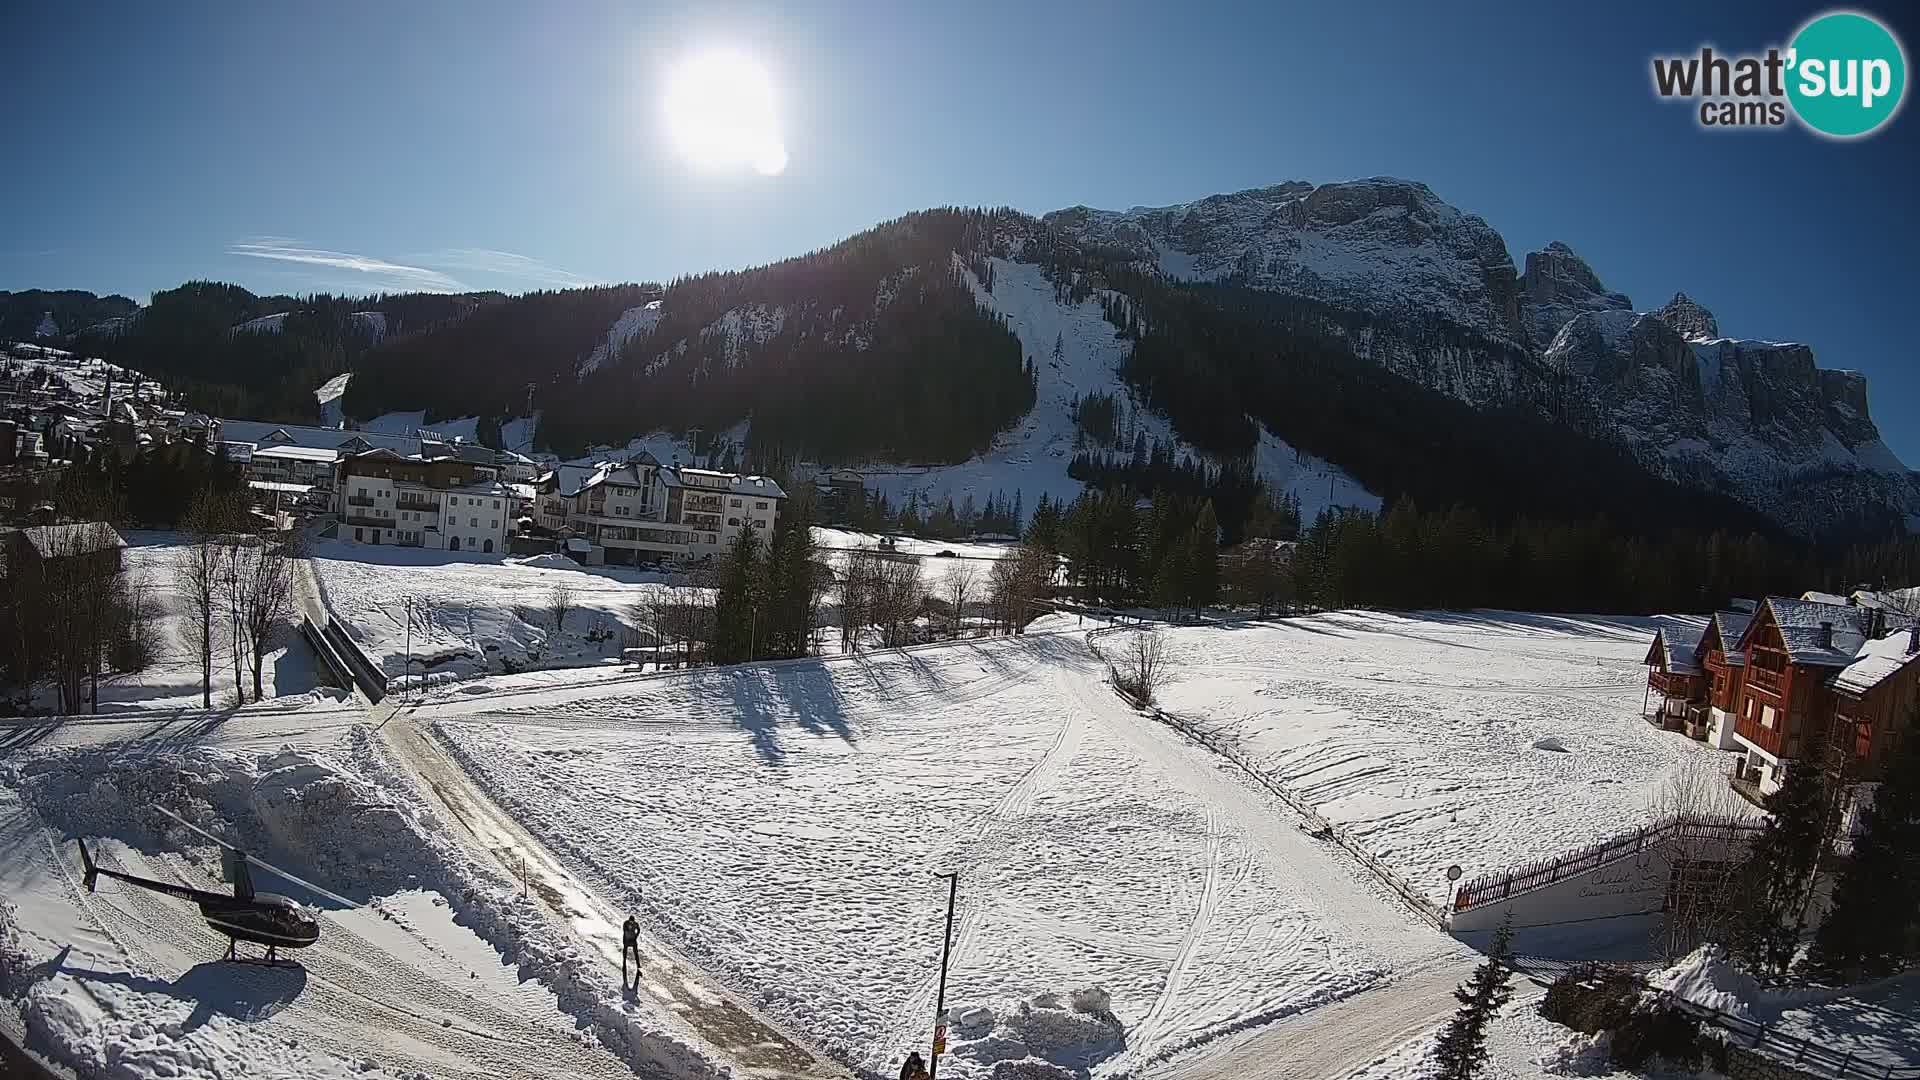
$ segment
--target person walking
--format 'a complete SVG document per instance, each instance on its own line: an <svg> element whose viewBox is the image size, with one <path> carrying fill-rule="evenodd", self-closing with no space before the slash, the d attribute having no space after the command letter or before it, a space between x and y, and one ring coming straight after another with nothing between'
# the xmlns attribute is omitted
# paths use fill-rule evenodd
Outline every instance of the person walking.
<svg viewBox="0 0 1920 1080"><path fill-rule="evenodd" d="M929 1073L924 1060L918 1051L911 1051L902 1065L899 1075L899 1080L927 1080Z"/></svg>
<svg viewBox="0 0 1920 1080"><path fill-rule="evenodd" d="M622 980L623 988L629 986L627 958L630 953L633 957L633 969L632 988L637 990L640 971L640 956L637 943L639 931L639 926L635 918L629 913L623 924Z"/></svg>

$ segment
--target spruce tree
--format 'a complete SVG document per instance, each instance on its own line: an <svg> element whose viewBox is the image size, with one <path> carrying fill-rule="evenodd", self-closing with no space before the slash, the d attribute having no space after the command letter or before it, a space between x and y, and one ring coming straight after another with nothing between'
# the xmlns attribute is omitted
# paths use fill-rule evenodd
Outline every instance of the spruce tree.
<svg viewBox="0 0 1920 1080"><path fill-rule="evenodd" d="M716 663L736 663L751 659L757 648L756 608L760 602L759 547L756 531L743 528L725 559L716 601L712 660Z"/></svg>
<svg viewBox="0 0 1920 1080"><path fill-rule="evenodd" d="M1217 596L1219 575L1219 528L1212 501L1207 501L1201 508L1183 552L1187 565L1185 573L1185 599L1196 612L1214 602Z"/></svg>
<svg viewBox="0 0 1920 1080"><path fill-rule="evenodd" d="M1832 833L1832 795L1825 771L1820 767L1817 751L1790 768L1781 788L1768 797L1765 805L1771 815L1753 846L1746 869L1752 883L1749 893L1751 907L1732 946L1751 971L1776 982L1786 977L1797 951L1813 876Z"/></svg>
<svg viewBox="0 0 1920 1080"><path fill-rule="evenodd" d="M1809 973L1825 981L1844 984L1888 975L1920 959L1920 706L1916 707L1898 746L1888 755L1886 778L1878 786L1851 855L1836 883L1832 907L1817 933L1807 961Z"/></svg>
<svg viewBox="0 0 1920 1080"><path fill-rule="evenodd" d="M1486 1030L1493 1016L1509 1001L1511 968L1507 964L1512 938L1511 913L1497 932L1486 959L1466 982L1456 988L1455 995L1460 1007L1438 1041L1434 1054L1440 1080L1472 1080L1487 1059Z"/></svg>

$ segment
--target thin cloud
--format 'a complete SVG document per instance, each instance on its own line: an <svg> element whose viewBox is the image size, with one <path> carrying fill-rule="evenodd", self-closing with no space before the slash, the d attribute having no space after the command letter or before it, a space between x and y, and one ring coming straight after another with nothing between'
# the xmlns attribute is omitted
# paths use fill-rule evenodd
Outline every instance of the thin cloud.
<svg viewBox="0 0 1920 1080"><path fill-rule="evenodd" d="M346 270L365 275L371 285L390 291L414 291L447 293L467 291L467 286L443 272L425 267L401 264L370 256L309 247L297 241L281 238L264 237L230 245L228 254Z"/></svg>
<svg viewBox="0 0 1920 1080"><path fill-rule="evenodd" d="M462 248L438 251L418 256L419 261L449 269L502 276L523 282L565 287L576 287L597 284L595 280L532 257L511 252L480 248Z"/></svg>

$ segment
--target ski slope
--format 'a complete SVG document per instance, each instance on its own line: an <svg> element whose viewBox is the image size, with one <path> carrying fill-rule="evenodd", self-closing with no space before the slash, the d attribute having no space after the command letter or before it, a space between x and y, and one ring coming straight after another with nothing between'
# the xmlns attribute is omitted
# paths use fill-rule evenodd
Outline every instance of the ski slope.
<svg viewBox="0 0 1920 1080"><path fill-rule="evenodd" d="M1081 635L1061 634L749 669L709 669L610 686L446 696L420 711L487 791L572 869L685 954L851 1066L891 1073L905 1048L927 1039L946 891L934 872L958 871L961 899L948 1000L957 1022L945 1076L990 1076L996 1061L1040 1059L1095 1075L1134 1075L1199 1045L1360 992L1402 969L1452 957L1458 947L1396 906L1329 847L1306 837L1285 805L1222 768L1215 757L1119 703Z"/></svg>
<svg viewBox="0 0 1920 1080"><path fill-rule="evenodd" d="M1172 682L1159 695L1162 706L1230 740L1262 771L1308 802L1439 904L1449 899L1445 868L1458 863L1468 876L1566 852L1648 821L1676 775L1691 766L1725 771L1718 753L1679 734L1653 729L1639 716L1647 677L1641 662L1659 619L1532 615L1500 612L1396 614L1344 612L1267 624L1170 630ZM1737 812L1748 805L1730 796L1726 808Z"/></svg>

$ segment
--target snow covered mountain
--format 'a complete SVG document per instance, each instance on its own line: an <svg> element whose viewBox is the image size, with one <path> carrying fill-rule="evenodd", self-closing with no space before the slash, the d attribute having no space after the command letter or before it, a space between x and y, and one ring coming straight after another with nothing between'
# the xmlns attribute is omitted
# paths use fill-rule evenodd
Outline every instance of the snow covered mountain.
<svg viewBox="0 0 1920 1080"><path fill-rule="evenodd" d="M1637 314L1628 296L1607 289L1596 272L1568 245L1559 241L1526 256L1524 273L1516 273L1503 238L1482 219L1446 204L1423 184L1389 177L1320 185L1297 181L1165 207L1109 211L1074 206L1043 219L1082 249L1176 281L1213 282L1300 296L1364 318L1325 321L1363 357L1411 380L1479 406L1531 405L1630 449L1649 470L1688 485L1723 491L1806 535L1920 526L1920 479L1886 447L1869 415L1865 378L1857 372L1818 369L1809 345L1726 338L1711 313L1683 293L1657 312Z"/></svg>

